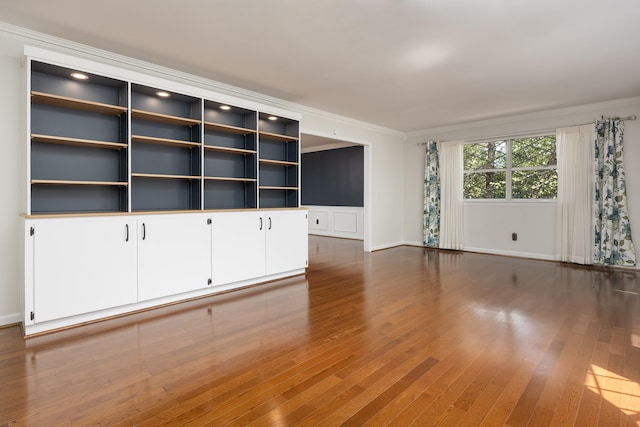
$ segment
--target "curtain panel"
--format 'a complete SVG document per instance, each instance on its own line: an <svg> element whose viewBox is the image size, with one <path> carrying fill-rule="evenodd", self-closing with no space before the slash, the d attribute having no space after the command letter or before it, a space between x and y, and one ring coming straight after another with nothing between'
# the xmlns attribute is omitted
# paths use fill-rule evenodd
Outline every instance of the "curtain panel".
<svg viewBox="0 0 640 427"><path fill-rule="evenodd" d="M429 141L426 145L424 182L424 220L423 224L424 244L429 247L438 247L439 243L440 219L440 189L439 162L438 143L435 141Z"/></svg>
<svg viewBox="0 0 640 427"><path fill-rule="evenodd" d="M593 244L594 240L592 220L593 190L593 148L595 136L594 124L558 129L556 133L556 141L558 166L558 193L556 217L557 228L556 239L556 260L581 264L592 264Z"/></svg>
<svg viewBox="0 0 640 427"><path fill-rule="evenodd" d="M463 142L449 142L440 144L440 163L441 208L440 217L440 242L439 247L445 249L463 250L464 245L464 236L463 238L464 224L463 183Z"/></svg>
<svg viewBox="0 0 640 427"><path fill-rule="evenodd" d="M594 215L594 228L595 236L593 252L594 262L607 265L622 265L631 266L636 264L636 253L631 237L631 227L627 212L626 189L624 169L623 146L624 121L616 119L607 119L596 123L596 131L594 165L595 180L593 209Z"/></svg>

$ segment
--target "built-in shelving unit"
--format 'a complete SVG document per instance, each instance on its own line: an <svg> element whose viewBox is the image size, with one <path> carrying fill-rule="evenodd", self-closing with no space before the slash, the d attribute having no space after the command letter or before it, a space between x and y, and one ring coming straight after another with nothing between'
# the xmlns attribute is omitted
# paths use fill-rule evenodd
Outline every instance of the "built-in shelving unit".
<svg viewBox="0 0 640 427"><path fill-rule="evenodd" d="M257 150L256 140L257 128L257 112L217 102L206 100L204 104L204 151L203 155L204 173L204 209L218 209L231 208L248 209L257 207L257 168L256 164Z"/></svg>
<svg viewBox="0 0 640 427"><path fill-rule="evenodd" d="M259 163L260 170L259 191L260 207L274 208L279 207L297 207L299 202L299 125L297 121L262 113L259 116L259 150L260 154Z"/></svg>
<svg viewBox="0 0 640 427"><path fill-rule="evenodd" d="M299 125L297 120L162 88L120 80L36 61L30 61L30 213L68 213L170 211L225 209L286 208L299 206ZM80 80L71 76L79 71L84 75Z"/></svg>
<svg viewBox="0 0 640 427"><path fill-rule="evenodd" d="M127 132L128 86L126 82L89 73L75 74L79 79L72 76L77 70L32 61L31 65L30 86L30 161L31 213L115 212L128 210L127 199L128 174L127 163Z"/></svg>
<svg viewBox="0 0 640 427"><path fill-rule="evenodd" d="M163 210L201 210L201 170L200 166L201 134L201 99L167 91L157 88L134 84L131 88L131 148L132 211Z"/></svg>
<svg viewBox="0 0 640 427"><path fill-rule="evenodd" d="M20 227L23 240L22 317L26 336L102 319L303 273L308 264L308 221L305 209L281 209L299 207L299 114L238 99L201 88L132 70L33 47L25 47L27 75L25 97L27 101L27 210ZM272 118L266 111L278 114Z"/></svg>

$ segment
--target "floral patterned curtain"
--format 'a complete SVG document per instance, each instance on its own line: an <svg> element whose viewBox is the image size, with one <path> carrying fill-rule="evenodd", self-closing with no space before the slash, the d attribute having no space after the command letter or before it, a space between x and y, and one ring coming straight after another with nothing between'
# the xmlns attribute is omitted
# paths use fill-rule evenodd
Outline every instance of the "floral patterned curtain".
<svg viewBox="0 0 640 427"><path fill-rule="evenodd" d="M438 247L439 243L440 219L440 189L439 166L438 143L435 141L429 141L426 145L425 167L424 186L424 221L423 225L424 237L424 244L429 247Z"/></svg>
<svg viewBox="0 0 640 427"><path fill-rule="evenodd" d="M623 133L624 121L616 119L608 119L596 123L595 158L594 164L595 179L594 220L595 228L594 263L610 265L622 265L631 266L636 264L636 256L634 246L631 239L631 228L627 211L626 190L623 161Z"/></svg>

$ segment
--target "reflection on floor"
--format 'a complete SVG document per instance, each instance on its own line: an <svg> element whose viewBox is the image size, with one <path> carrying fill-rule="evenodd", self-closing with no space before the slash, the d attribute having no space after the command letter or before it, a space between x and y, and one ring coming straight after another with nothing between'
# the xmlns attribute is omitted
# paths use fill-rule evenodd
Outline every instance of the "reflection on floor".
<svg viewBox="0 0 640 427"><path fill-rule="evenodd" d="M604 425L640 425L640 305L638 271L596 269L550 262L410 247L401 247L365 254L359 241L310 236L310 265L308 274L23 341L18 327L0 329L0 425L13 422L23 425L78 425L101 424L138 425L433 425Z"/></svg>

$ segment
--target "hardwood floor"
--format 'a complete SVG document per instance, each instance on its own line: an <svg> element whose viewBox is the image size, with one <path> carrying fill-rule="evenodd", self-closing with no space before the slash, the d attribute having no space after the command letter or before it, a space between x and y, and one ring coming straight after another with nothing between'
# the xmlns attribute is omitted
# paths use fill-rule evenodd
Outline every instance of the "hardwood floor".
<svg viewBox="0 0 640 427"><path fill-rule="evenodd" d="M640 425L640 273L592 269L549 262L405 247L364 254L361 242L311 236L310 241L310 265L307 275L56 333L23 341L18 326L0 329L0 425L213 425L379 426L476 425L545 426L550 425L601 426Z"/></svg>

